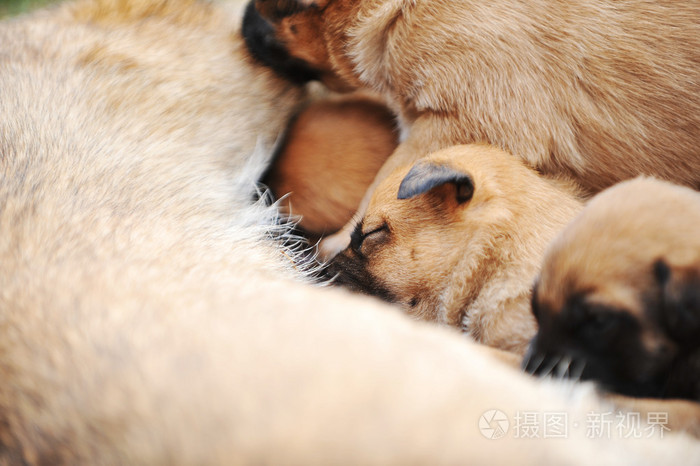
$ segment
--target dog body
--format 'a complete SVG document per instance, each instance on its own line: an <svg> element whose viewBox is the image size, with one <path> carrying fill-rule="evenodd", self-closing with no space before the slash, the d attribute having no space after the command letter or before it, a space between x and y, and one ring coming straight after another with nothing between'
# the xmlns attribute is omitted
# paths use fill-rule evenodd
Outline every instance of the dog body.
<svg viewBox="0 0 700 466"><path fill-rule="evenodd" d="M391 174L376 190L366 214L357 227L350 246L332 261L331 270L338 275L335 281L399 304L407 313L423 319L460 327L479 342L523 354L536 329L530 311L530 291L547 244L581 208L576 189L571 183L544 178L504 151L484 145L452 147L426 157L412 167L404 167Z"/></svg>
<svg viewBox="0 0 700 466"><path fill-rule="evenodd" d="M309 285L292 249L276 239L288 231L277 224L277 210L252 201L256 179L265 168L274 141L302 96L253 62L244 52L233 7L196 1L107 0L73 2L0 23L0 458L1 464L372 464L559 463L584 464L595 449L598 461L630 464L700 462L699 444L675 429L693 426L668 416L673 433L643 441L588 439L585 431L572 429L566 442L514 438L512 431L498 441L487 439L477 427L481 415L495 406L512 416L519 411L567 412L570 420L584 423L588 411L610 409L589 387L539 382L497 363L486 349L448 331L414 322L373 299Z"/></svg>
<svg viewBox="0 0 700 466"><path fill-rule="evenodd" d="M553 360L563 357L585 365L581 376L599 381L607 388L624 394L636 396L700 399L700 307L699 303L700 245L700 194L690 189L651 179L639 179L620 184L598 195L562 233L549 249L533 297L533 307L540 329L533 343L530 371L542 365L542 356Z"/></svg>
<svg viewBox="0 0 700 466"><path fill-rule="evenodd" d="M260 59L275 66L281 62L259 43L274 44L290 58L317 72L313 76L336 88L370 87L384 96L400 116L405 139L379 174L360 208L359 219L377 183L398 167L410 163L425 154L450 145L477 142L488 142L522 158L526 163L544 173L569 175L591 194L618 181L645 173L695 187L700 183L700 4L679 0L668 2L594 0L556 2L412 0L255 0L261 18L248 14L248 41ZM326 240L326 253L346 245L353 225L348 225L339 238Z"/></svg>
<svg viewBox="0 0 700 466"><path fill-rule="evenodd" d="M312 103L296 116L290 126L280 151L263 181L277 198L281 198L286 211L299 218L298 225L308 237L316 239L323 235L333 233L345 225L356 211L364 194L382 165L397 146L397 134L393 115L386 107L369 95L354 94L349 96L324 97Z"/></svg>

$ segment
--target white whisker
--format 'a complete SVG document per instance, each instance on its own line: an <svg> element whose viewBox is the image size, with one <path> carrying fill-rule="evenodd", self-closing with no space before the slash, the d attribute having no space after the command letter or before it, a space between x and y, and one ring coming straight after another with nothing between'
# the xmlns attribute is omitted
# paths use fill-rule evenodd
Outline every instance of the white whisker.
<svg viewBox="0 0 700 466"><path fill-rule="evenodd" d="M576 382L580 381L584 370L586 365L586 361L583 359L580 359L576 360L574 365L579 367L577 368L575 376L572 371L571 379Z"/></svg>
<svg viewBox="0 0 700 466"><path fill-rule="evenodd" d="M536 365L532 368L529 372L534 375L540 367L542 363L543 363L545 358L544 355L538 353L535 356Z"/></svg>
<svg viewBox="0 0 700 466"><path fill-rule="evenodd" d="M546 366L547 368L548 369L544 370L541 376L546 378L547 377L551 377L552 373L552 372L557 365L558 365L561 360L562 359L553 357L551 360L552 362Z"/></svg>
<svg viewBox="0 0 700 466"><path fill-rule="evenodd" d="M555 367L555 376L560 379L565 379L568 371L569 371L572 361L572 357L566 356L559 361Z"/></svg>

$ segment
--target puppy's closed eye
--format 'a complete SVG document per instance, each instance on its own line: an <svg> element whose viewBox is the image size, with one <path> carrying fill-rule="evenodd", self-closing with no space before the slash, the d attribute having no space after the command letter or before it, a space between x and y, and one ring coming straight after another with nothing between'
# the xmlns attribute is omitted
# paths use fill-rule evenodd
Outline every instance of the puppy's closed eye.
<svg viewBox="0 0 700 466"><path fill-rule="evenodd" d="M365 256L372 250L383 243L387 240L390 232L387 224L385 223L377 227L369 229L366 233L362 231L363 225L359 224L356 228L351 237L351 248L358 254Z"/></svg>

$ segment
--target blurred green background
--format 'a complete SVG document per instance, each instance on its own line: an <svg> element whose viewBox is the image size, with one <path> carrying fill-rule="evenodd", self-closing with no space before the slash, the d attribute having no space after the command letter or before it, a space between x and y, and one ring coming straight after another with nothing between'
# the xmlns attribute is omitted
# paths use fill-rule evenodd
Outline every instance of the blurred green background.
<svg viewBox="0 0 700 466"><path fill-rule="evenodd" d="M5 17L5 16L18 14L35 8L51 2L51 0L0 0L0 17Z"/></svg>

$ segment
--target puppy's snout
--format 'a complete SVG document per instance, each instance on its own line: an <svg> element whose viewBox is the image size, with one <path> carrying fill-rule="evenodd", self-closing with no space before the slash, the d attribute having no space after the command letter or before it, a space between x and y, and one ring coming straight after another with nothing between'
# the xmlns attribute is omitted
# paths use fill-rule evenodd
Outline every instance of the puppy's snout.
<svg viewBox="0 0 700 466"><path fill-rule="evenodd" d="M334 285L337 284L337 281L342 279L337 269L334 265L332 261L323 263L319 271L320 272L320 276L323 282Z"/></svg>
<svg viewBox="0 0 700 466"><path fill-rule="evenodd" d="M301 85L313 80L319 80L319 73L310 67L303 61L292 56L284 44L277 38L275 25L261 15L255 5L255 0L251 0L248 4L245 11L241 30L246 45L252 57L262 64L270 68L282 77L297 85Z"/></svg>
<svg viewBox="0 0 700 466"><path fill-rule="evenodd" d="M251 0L246 7L243 19L242 28L242 32L246 45L254 58L271 67L272 60L281 58L284 53L283 46L275 39L275 30L272 24L264 18L260 14L255 6L255 0Z"/></svg>
<svg viewBox="0 0 700 466"><path fill-rule="evenodd" d="M359 257L348 248L337 256L327 264L325 272L330 279L332 284L344 287L352 291L375 296L389 302L398 302L396 295L389 290L383 283L368 270L366 259Z"/></svg>
<svg viewBox="0 0 700 466"><path fill-rule="evenodd" d="M337 256L327 263L324 268L324 275L332 285L341 286L348 288L355 291L361 291L351 272L351 268L346 263L341 256Z"/></svg>

